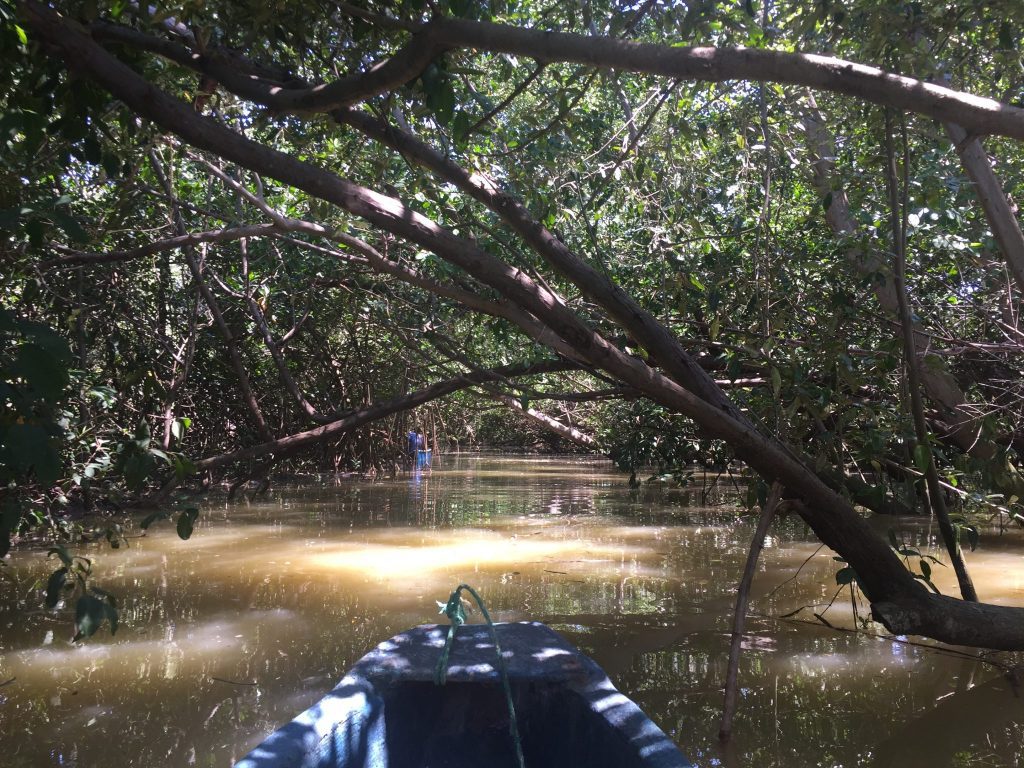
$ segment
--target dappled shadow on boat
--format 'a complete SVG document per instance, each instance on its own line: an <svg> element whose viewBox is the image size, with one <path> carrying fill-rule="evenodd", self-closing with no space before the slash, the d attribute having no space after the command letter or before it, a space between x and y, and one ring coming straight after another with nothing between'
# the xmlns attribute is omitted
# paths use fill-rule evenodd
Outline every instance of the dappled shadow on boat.
<svg viewBox="0 0 1024 768"><path fill-rule="evenodd" d="M486 626L462 626L453 645L444 686L433 680L448 628L420 626L387 641L358 662L332 693L271 736L238 765L245 768L293 765L356 768L429 768L512 767L517 764L515 739L519 738L526 765L532 767L586 765L595 768L684 768L688 765L670 739L629 699L617 691L600 668L541 623L497 624L497 628L518 726L513 728L494 643Z"/></svg>

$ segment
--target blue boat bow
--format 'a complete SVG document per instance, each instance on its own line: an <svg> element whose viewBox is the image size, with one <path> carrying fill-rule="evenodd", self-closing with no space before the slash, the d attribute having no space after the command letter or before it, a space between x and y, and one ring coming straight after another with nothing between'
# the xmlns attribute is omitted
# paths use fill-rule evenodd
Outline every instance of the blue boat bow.
<svg viewBox="0 0 1024 768"><path fill-rule="evenodd" d="M451 653L446 685L436 686L433 676L449 627L425 624L391 638L363 657L328 696L275 732L236 765L240 768L502 768L516 764L493 643L486 625L464 625L458 629ZM542 623L495 624L511 684L527 768L583 766L590 768L689 768L675 744L628 698L616 690L601 668Z"/></svg>

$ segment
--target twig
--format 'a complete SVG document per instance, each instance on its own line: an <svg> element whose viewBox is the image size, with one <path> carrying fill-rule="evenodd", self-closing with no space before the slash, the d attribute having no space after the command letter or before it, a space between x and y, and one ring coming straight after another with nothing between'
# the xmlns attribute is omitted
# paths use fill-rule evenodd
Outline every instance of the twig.
<svg viewBox="0 0 1024 768"><path fill-rule="evenodd" d="M504 99L496 106L482 117L466 131L466 137L477 131L480 127L505 108L533 82L542 72L546 65L543 63L539 63L527 78L523 81Z"/></svg>
<svg viewBox="0 0 1024 768"><path fill-rule="evenodd" d="M783 587L797 578L802 570L821 550L826 545L822 544L816 548L814 552L805 559L794 574L771 590L766 596L766 598L770 598L779 590Z"/></svg>
<svg viewBox="0 0 1024 768"><path fill-rule="evenodd" d="M222 678L214 676L209 677L212 681L219 682L231 685L240 686L250 686L254 687L258 685L258 682L235 681Z"/></svg>

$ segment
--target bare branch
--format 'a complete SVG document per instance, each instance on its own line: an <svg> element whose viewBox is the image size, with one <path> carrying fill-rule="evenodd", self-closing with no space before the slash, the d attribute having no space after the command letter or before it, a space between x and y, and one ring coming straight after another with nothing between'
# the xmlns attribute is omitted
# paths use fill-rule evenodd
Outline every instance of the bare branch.
<svg viewBox="0 0 1024 768"><path fill-rule="evenodd" d="M65 254L63 257L42 262L39 267L44 271L48 269L122 262L159 253L193 246L203 243L219 243L235 241L243 238L267 236L279 230L275 224L260 224L233 228L190 233L161 240L131 249L103 252L83 252L55 243L49 244L53 249Z"/></svg>

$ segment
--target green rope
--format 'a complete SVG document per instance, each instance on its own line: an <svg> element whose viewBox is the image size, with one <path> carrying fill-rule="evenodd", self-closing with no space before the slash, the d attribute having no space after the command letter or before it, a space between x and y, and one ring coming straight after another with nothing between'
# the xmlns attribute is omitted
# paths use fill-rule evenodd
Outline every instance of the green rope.
<svg viewBox="0 0 1024 768"><path fill-rule="evenodd" d="M446 605L439 602L440 613L446 615L451 621L443 650L435 671L435 684L445 685L450 653L457 629L466 622L466 614L462 603L461 594L463 590L468 591L474 599L488 625L497 656L498 666L509 714L509 728L515 746L518 768L526 768L507 668L500 646L494 624L482 599L473 587L467 584L460 584L452 593Z"/></svg>

